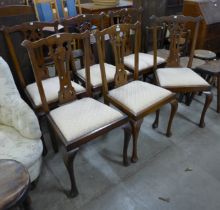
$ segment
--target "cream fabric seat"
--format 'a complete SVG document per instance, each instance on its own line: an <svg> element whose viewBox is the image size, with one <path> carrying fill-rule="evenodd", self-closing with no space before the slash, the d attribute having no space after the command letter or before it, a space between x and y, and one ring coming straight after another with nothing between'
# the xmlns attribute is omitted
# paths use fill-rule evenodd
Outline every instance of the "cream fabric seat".
<svg viewBox="0 0 220 210"><path fill-rule="evenodd" d="M157 56L166 60L167 60L169 55L170 51L166 49L158 49L157 52ZM154 55L154 51L149 51L148 53L152 55Z"/></svg>
<svg viewBox="0 0 220 210"><path fill-rule="evenodd" d="M43 87L45 92L45 96L48 103L54 102L58 100L58 92L60 87L59 84L59 78L57 77L51 77L53 78L49 78L42 81ZM27 91L31 97L36 107L43 105L42 104L38 88L36 82L35 83L29 84L26 88ZM72 81L72 85L74 88L77 94L85 92L85 88L78 84Z"/></svg>
<svg viewBox="0 0 220 210"><path fill-rule="evenodd" d="M57 125L64 136L68 141L81 137L95 130L110 124L124 117L121 113L106 105L91 98L83 98L83 99L75 101L69 104L62 106L51 111L50 114L52 118Z"/></svg>
<svg viewBox="0 0 220 210"><path fill-rule="evenodd" d="M165 87L174 87L176 86L181 87L181 86L185 87L204 86L209 86L209 84L200 76L192 70L189 68L160 68L156 70L160 86Z"/></svg>
<svg viewBox="0 0 220 210"><path fill-rule="evenodd" d="M109 91L109 96L113 98L124 105L125 106L135 115L154 104L172 95L173 94L169 91L160 87L144 82L140 81L134 81L127 84L113 90Z"/></svg>
<svg viewBox="0 0 220 210"><path fill-rule="evenodd" d="M94 87L98 87L102 85L102 81L100 65L99 64L95 64L90 67L90 71L91 85ZM114 80L116 69L117 68L113 65L106 63L105 64L106 76L107 82L113 82ZM78 76L84 80L86 80L86 78L85 69L80 69L82 70L77 71ZM131 74L128 71L126 72L129 74Z"/></svg>
<svg viewBox="0 0 220 210"><path fill-rule="evenodd" d="M196 58L193 58L192 67L190 68L195 69L197 67L202 65L206 63L204 60ZM189 59L189 57L185 56L186 57L181 57L180 60L180 66L183 67L187 67Z"/></svg>
<svg viewBox="0 0 220 210"><path fill-rule="evenodd" d="M153 67L153 58L154 56L149 54L143 53L139 53L139 66L138 70L140 71ZM134 70L135 66L134 67L135 63L134 65L135 60L134 58L134 54L129 55L124 57L124 62L125 66L126 66L131 69ZM158 57L157 58L157 63L158 65L166 62L166 60L162 58Z"/></svg>

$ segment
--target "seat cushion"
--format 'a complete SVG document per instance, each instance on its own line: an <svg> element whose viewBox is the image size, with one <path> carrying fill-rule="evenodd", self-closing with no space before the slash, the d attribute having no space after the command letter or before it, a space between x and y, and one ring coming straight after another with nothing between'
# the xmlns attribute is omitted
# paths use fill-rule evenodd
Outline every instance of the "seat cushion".
<svg viewBox="0 0 220 210"><path fill-rule="evenodd" d="M59 79L58 77L53 77L42 81L45 94L47 102L50 103L54 102L58 100L58 92L60 88ZM26 89L32 99L36 107L43 105L42 104L38 88L36 83L32 83L26 87ZM77 94L81 93L85 91L85 88L78 84L72 81L72 85L74 88Z"/></svg>
<svg viewBox="0 0 220 210"><path fill-rule="evenodd" d="M95 64L90 67L90 71L91 85L94 87L100 86L102 85L102 81L100 65L99 64ZM113 65L105 63L105 67L106 77L108 82L113 82L114 80L115 73L116 71L116 67ZM85 69L80 69L82 70L77 71L77 73L84 81L86 80L86 76Z"/></svg>
<svg viewBox="0 0 220 210"><path fill-rule="evenodd" d="M157 52L157 56L166 60L167 60L167 59L169 55L170 51L166 49L158 49ZM148 53L152 55L154 55L154 51L149 51Z"/></svg>
<svg viewBox="0 0 220 210"><path fill-rule="evenodd" d="M144 69L152 68L153 66L153 55L148 54L144 53L139 53L139 71L146 70ZM124 59L124 64L129 68L133 70L134 70L135 66L134 67L135 63L134 65L135 60L134 58L134 54L130 54L132 55L125 56ZM166 62L165 59L158 57L157 58L157 63L158 65Z"/></svg>
<svg viewBox="0 0 220 210"><path fill-rule="evenodd" d="M209 84L200 76L192 70L188 68L161 68L156 71L159 81L160 85L163 87L176 87L174 86L182 87L186 87L205 86L209 86Z"/></svg>
<svg viewBox="0 0 220 210"><path fill-rule="evenodd" d="M148 108L152 105L166 98L167 97L172 95L173 94L169 91L160 87L144 82L140 81L139 81L134 81L127 84L116 89L112 90L109 92L109 96L121 103L125 106L135 115L136 115L140 112Z"/></svg>
<svg viewBox="0 0 220 210"><path fill-rule="evenodd" d="M192 67L190 68L195 69L197 67L202 65L206 63L204 60L196 58L193 58ZM189 61L189 57L185 56L187 57L181 57L180 59L180 63L181 67L187 67Z"/></svg>
<svg viewBox="0 0 220 210"><path fill-rule="evenodd" d="M39 176L41 168L42 158L41 159L43 148L41 139L28 139L24 137L18 132L13 128L8 126L0 125L0 159L12 159L22 163L28 170L28 171L30 175L31 181L33 181Z"/></svg>
<svg viewBox="0 0 220 210"><path fill-rule="evenodd" d="M89 133L105 126L122 118L124 116L119 112L108 106L91 98L83 98L83 99L75 101L69 104L62 106L51 111L50 114L52 118L57 125L67 141L70 141L83 136Z"/></svg>

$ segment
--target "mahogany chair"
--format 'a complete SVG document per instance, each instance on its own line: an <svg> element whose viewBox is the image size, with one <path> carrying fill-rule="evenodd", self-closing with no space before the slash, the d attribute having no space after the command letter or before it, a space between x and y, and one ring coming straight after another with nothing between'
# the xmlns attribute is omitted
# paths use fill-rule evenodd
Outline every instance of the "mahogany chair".
<svg viewBox="0 0 220 210"><path fill-rule="evenodd" d="M154 29L154 71L157 83L161 87L165 88L173 92L183 94L193 95L197 92L202 92L206 95L206 99L200 120L199 126L204 127L205 125L204 120L206 112L212 100L211 86L201 77L197 74L191 69L196 41L198 33L199 25L202 18L200 17L190 17L179 15L180 16L175 16L159 17L161 18L153 17L155 26ZM170 53L166 64L166 68L157 68L157 25L161 25L163 23L167 24L168 28L170 32ZM191 46L189 59L187 67L180 67L180 43L182 34L185 30L187 22L195 25Z"/></svg>
<svg viewBox="0 0 220 210"><path fill-rule="evenodd" d="M111 25L113 25L119 23L134 23L137 21L141 22L142 20L142 16L143 10L142 8L136 9L138 8L126 8L118 11L112 11L109 13ZM144 80L147 75L154 73L153 72L153 55L148 53L139 52L139 61L138 72L141 77L142 75ZM129 70L133 74L135 70L134 55L135 54L131 53L124 57L124 63L128 71ZM157 61L158 63L158 67L162 67L164 66L166 61L164 58L158 57ZM140 44L141 46L142 38L141 33L140 35ZM131 30L131 34L132 36L132 32Z"/></svg>
<svg viewBox="0 0 220 210"><path fill-rule="evenodd" d="M88 142L93 140L97 137L102 135L111 130L117 127L124 126L125 138L125 144L130 138L130 131L127 126L128 118L119 112L104 104L89 97L78 100L77 99L75 90L71 83L70 77L71 71L74 65L72 51L72 40L81 40L83 47L87 78L87 84L86 89L89 95L91 95L91 86L89 82L90 73L89 69L90 65L89 62L90 62L88 50L89 44L89 31L81 34L72 34L68 33L58 34L34 42L24 41L22 45L26 47L28 51L33 67L38 87L40 92L40 96L43 103L43 108L46 114L51 132L54 141L58 140L62 145L64 149L64 162L70 176L71 184L70 197L75 197L78 193L74 175L73 161L80 147ZM60 87L57 93L59 97L59 107L51 111L47 102L41 75L47 67L46 62L42 63L42 60L37 56L38 50L42 48L42 46L48 48L50 60L51 58L55 64L56 70L59 77L59 81ZM125 158L123 162L127 162Z"/></svg>
<svg viewBox="0 0 220 210"><path fill-rule="evenodd" d="M43 115L44 111L42 105L42 103L37 85L33 74L33 70L27 53L25 49L21 46L21 42L25 40L35 41L46 37L52 33L47 31L47 28L52 28L58 34L58 22L51 23L37 22L31 22L29 23L25 23L18 25L10 27L4 27L4 33L5 37L14 66L17 76L18 77L23 91L28 100L32 107L38 115ZM45 70L44 74L42 73L43 84L45 89L46 98L48 103L52 107L57 107L58 97L57 93L59 89L59 83L58 76L54 75L55 72L54 67L54 63L48 59L47 64L49 67L49 71ZM86 95L86 91L84 87L73 81L72 84L76 90L77 96L82 97ZM48 54L47 53L44 48L39 53Z"/></svg>
<svg viewBox="0 0 220 210"><path fill-rule="evenodd" d="M137 22L137 21L141 22L142 21L142 17L143 9L141 8L124 8L124 9L113 11L109 11L108 16L109 14L110 20L110 24L111 26L117 24L124 24L128 23L133 24Z"/></svg>
<svg viewBox="0 0 220 210"><path fill-rule="evenodd" d="M91 58L90 65L91 83L93 95L94 95L101 90L102 86L102 82L100 66L97 59L96 58L96 40L94 36L95 31L98 30L103 30L104 28L104 20L105 16L104 12L99 14L85 14L74 17L68 19L64 19L61 23L64 27L65 32L83 32L87 30L91 31L90 32L90 39L91 45L88 49L90 53L90 60ZM108 62L108 64L106 61L105 65L107 69L107 73L106 74L108 83L109 83L110 87L114 81L115 69L115 67ZM83 69L78 69L75 73L76 78L85 86L86 82L86 77L85 68L81 68ZM79 49L78 52L78 56L82 55L81 51ZM95 20L95 25L93 24L94 22ZM80 47L77 48L80 49ZM75 45L77 44L76 42Z"/></svg>
<svg viewBox="0 0 220 210"><path fill-rule="evenodd" d="M171 126L173 118L176 112L178 103L175 98L175 94L167 90L151 84L142 81L138 81L139 43L140 23L134 24L124 24L114 25L102 31L97 31L96 35L98 48L99 58L101 69L103 85L103 92L105 103L109 104L110 103L114 105L124 113L129 116L129 119L132 130L133 140L133 152L131 160L132 162L136 162L138 158L137 153L137 142L140 129L144 117L151 113L156 111L165 104L170 103L171 105L171 111L168 125L166 133L167 137L171 136ZM114 54L116 71L114 79L115 81L115 86L113 90L109 90L107 84L105 62L105 36L108 35L112 46L112 50ZM126 54L127 42L127 38L130 34L131 29L134 34L134 59L135 66L134 77L134 81L128 82L124 62L124 57ZM153 128L158 127L159 119L157 116L153 124Z"/></svg>

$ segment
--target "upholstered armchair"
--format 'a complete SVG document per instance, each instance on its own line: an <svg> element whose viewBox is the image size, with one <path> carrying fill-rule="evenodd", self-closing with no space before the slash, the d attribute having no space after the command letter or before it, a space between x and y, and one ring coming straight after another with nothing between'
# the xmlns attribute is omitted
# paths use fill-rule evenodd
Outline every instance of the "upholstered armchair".
<svg viewBox="0 0 220 210"><path fill-rule="evenodd" d="M0 56L0 159L13 159L20 162L28 169L30 176L31 182L35 181L39 176L41 170L42 158L42 152L43 148L41 138L41 133L39 125L37 118L34 113L31 109L22 99L16 87L8 65Z"/></svg>

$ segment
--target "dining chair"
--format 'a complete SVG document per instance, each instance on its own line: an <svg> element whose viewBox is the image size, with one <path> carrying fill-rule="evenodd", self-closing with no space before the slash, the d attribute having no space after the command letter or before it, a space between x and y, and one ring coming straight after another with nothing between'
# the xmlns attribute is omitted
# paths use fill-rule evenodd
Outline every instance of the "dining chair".
<svg viewBox="0 0 220 210"><path fill-rule="evenodd" d="M51 35L51 28L56 33L58 33L58 28L59 24L57 21L53 23L37 22L31 22L13 26L4 27L3 31L9 51L13 64L16 76L17 76L22 93L27 101L30 105L37 115L39 119L41 127L43 126L42 122L45 114L42 105L42 103L36 81L34 77L34 74L29 57L25 48L21 46L22 41L26 40L35 41L48 36ZM45 69L45 72L41 75L43 80L43 84L45 89L46 99L51 108L57 107L58 103L58 97L57 92L59 89L59 80L57 75L55 75L54 63L48 57L47 62L48 69ZM78 97L83 97L87 95L85 88L72 80L72 84L76 91ZM45 56L49 53L44 49L39 50L39 55L44 54ZM44 154L46 154L47 150L45 142L44 142ZM56 148L53 144L53 148L56 153ZM48 33L48 27L50 30Z"/></svg>
<svg viewBox="0 0 220 210"><path fill-rule="evenodd" d="M135 163L138 159L137 152L137 142L142 122L145 116L160 109L164 105L170 103L171 105L171 112L166 133L167 137L171 136L171 126L173 118L176 112L178 103L175 98L175 94L167 90L149 83L138 80L139 50L140 44L139 35L141 26L139 22L135 24L122 24L114 25L102 31L97 31L96 35L100 65L103 85L102 84L103 90L104 100L106 104L112 104L128 116L132 131L133 141L133 149L131 161ZM115 59L115 69L116 69L114 77L115 85L113 89L109 91L106 75L107 70L105 64L105 38L108 34L112 48L111 53L112 51ZM124 58L126 55L126 47L131 48L127 44L127 40L131 30L133 31L134 39L134 61L135 65L134 74L134 78L132 81L128 81L127 76L126 67L124 63ZM158 128L159 118L158 115L153 124L153 128Z"/></svg>
<svg viewBox="0 0 220 210"><path fill-rule="evenodd" d="M49 0L33 0L35 10L38 20L44 22L52 22L56 19L58 18L54 15L52 4L53 4L53 1Z"/></svg>
<svg viewBox="0 0 220 210"><path fill-rule="evenodd" d="M29 57L25 48L21 46L22 41L27 40L32 41L36 41L52 34L47 32L47 28L54 28L55 33L58 33L58 22L51 23L35 22L31 22L29 23L25 23L18 25L4 28L4 34L15 69L16 73L18 77L23 91L32 107L38 115L43 115L44 113L41 100L39 91L37 87L36 81L34 77L34 74ZM57 107L58 97L57 92L59 88L59 82L58 77L55 73L54 64L48 57L47 62L48 67L49 71L45 69L44 75L42 72L43 85L44 85L47 102L52 107ZM78 96L81 97L85 96L86 94L85 88L72 80L72 84L74 87ZM38 55L43 54L46 56L49 53L42 48Z"/></svg>
<svg viewBox="0 0 220 210"><path fill-rule="evenodd" d="M203 19L200 17L194 17L179 15L175 15L173 16L157 17L153 17L154 23L154 31L153 35L154 39L154 71L157 83L159 86L176 93L183 94L191 95L190 97L194 95L198 92L203 92L206 96L204 107L201 116L199 126L204 128L205 124L204 119L207 110L212 100L211 86L200 76L194 72L191 68L192 66L194 53L200 22ZM170 32L170 52L166 64L166 68L157 68L157 26L163 23L167 24L168 28ZM189 23L194 25L194 31L191 36L192 37L189 60L188 61L187 67L181 67L180 62L180 43L182 34L186 28L186 24L190 24Z"/></svg>
<svg viewBox="0 0 220 210"><path fill-rule="evenodd" d="M127 8L116 11L110 11L109 14L111 26L112 25L119 23L134 23L137 21L141 22L142 21L143 9L141 8ZM153 55L140 50L139 55L139 61L138 74L139 76L143 76L143 80L145 80L146 76L153 73ZM131 53L124 57L124 63L127 69L128 70L132 73L134 73L135 69L134 57L134 53ZM166 60L162 57L158 57L157 61L158 63L158 67L163 67L165 64ZM140 33L140 46L143 41L143 37ZM132 35L132 30L131 33Z"/></svg>
<svg viewBox="0 0 220 210"><path fill-rule="evenodd" d="M73 31L78 33L81 32L88 30L90 31L90 40L91 46L87 49L90 53L90 57L91 61L90 62L91 66L90 67L90 71L91 77L90 77L92 89L93 96L94 96L102 90L102 81L100 67L99 62L97 58L96 41L94 34L95 34L96 30L103 30L104 28L104 20L105 16L104 12L99 14L86 14L78 15L74 17L66 19L64 19L61 23L64 27L65 32L73 32ZM111 63L107 62L106 61L105 65L107 69L107 80L110 87L114 83L115 67ZM86 81L86 75L85 68L81 68L74 72L76 77L85 87ZM78 55L82 55L82 52L78 51ZM77 44L76 42L75 45Z"/></svg>
<svg viewBox="0 0 220 210"><path fill-rule="evenodd" d="M90 64L88 49L89 45L89 31L79 34L64 33L53 35L35 42L25 41L21 44L27 48L32 64L43 105L42 105L47 117L50 129L50 133L54 136L53 141L59 141L64 149L64 163L68 171L71 183L71 189L69 195L71 197L77 196L78 192L75 180L73 162L77 153L81 146L89 142L115 128L123 126L125 134L125 144L130 138L130 131L127 125L128 121L127 117L118 111L98 101L88 97L78 100L77 99L75 90L71 83L70 73L73 67L72 42L74 40L80 40L83 44L84 58L87 77L87 84L86 89L90 97L91 95L91 86L89 82L90 72L89 70ZM59 89L57 92L60 106L52 110L51 111L47 101L42 81L41 74L47 67L46 63L41 62L37 53L43 46L47 48L49 53L49 57L53 60L59 79ZM123 162L127 162L125 158Z"/></svg>

